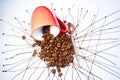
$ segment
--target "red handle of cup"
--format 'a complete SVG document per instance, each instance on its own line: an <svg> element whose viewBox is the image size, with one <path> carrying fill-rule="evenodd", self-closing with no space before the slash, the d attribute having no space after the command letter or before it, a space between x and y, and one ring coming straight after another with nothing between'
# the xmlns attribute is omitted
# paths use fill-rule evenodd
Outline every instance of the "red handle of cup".
<svg viewBox="0 0 120 80"><path fill-rule="evenodd" d="M67 32L67 28L65 24L64 25L64 21L63 23L59 18L57 18L60 28L60 33L66 33Z"/></svg>

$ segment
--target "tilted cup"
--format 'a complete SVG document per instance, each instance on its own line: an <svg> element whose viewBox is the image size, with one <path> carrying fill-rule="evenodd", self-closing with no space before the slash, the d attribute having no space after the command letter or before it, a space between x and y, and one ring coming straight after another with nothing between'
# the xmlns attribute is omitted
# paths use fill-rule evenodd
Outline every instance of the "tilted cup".
<svg viewBox="0 0 120 80"><path fill-rule="evenodd" d="M40 6L36 8L33 12L31 22L31 28L32 34L31 32L31 37L35 40L41 41L45 39L42 38L43 33L42 35L42 31L43 27L49 26L50 28L50 34L53 34L54 38L55 37L61 33L65 33L67 30L67 28L65 24L51 12L47 7L43 6Z"/></svg>

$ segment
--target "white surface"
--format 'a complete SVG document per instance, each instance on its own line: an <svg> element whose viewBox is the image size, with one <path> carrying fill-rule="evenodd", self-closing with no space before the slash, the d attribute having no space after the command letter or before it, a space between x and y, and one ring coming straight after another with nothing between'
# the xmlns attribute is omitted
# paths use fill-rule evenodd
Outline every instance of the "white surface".
<svg viewBox="0 0 120 80"><path fill-rule="evenodd" d="M87 17L89 18L86 21L81 24L81 30L83 26L87 26L90 25L91 22L94 14L97 14L98 9L99 11L97 18L99 18L98 19L107 15L115 11L120 10L120 1L118 0L59 0L61 1L53 0L20 0L0 0L0 18L5 20L10 23L11 23L17 26L21 26L14 20L14 16L15 17L19 18L20 21L25 21L29 23L31 18L31 17L28 13L24 12L27 10L31 13L37 6L43 5L49 7L51 10L51 3L55 4L52 6L57 9L56 11L56 15L62 19L61 15L60 8L63 8L64 16L67 15L68 11L68 8L71 8L74 4L76 5L75 8L73 6L73 14L75 13L74 17L75 15L76 17L77 10L77 6L79 3L79 7L83 7L83 11L84 11L88 10L89 15ZM26 42L22 43L21 41L23 40L21 40L14 38L9 37L3 38L1 35L0 38L0 45L1 43L0 50L1 52L4 51L11 49L13 49L9 47L7 48L3 46L3 44L8 42L9 43L11 42L16 43L23 44ZM5 24L4 24L0 22L0 33L4 32L10 34L15 34L9 30L12 28L9 25ZM98 71L97 72L97 67L96 69L96 73L99 72L98 73L101 77L101 75L103 76L103 80L119 80L119 79L106 73L102 73L102 69L101 71ZM108 53L113 54L119 57L120 57L119 53L120 51L120 46L117 46L117 48L114 48L108 51ZM10 77L14 75L10 73L1 73L0 71L0 80L9 80L9 76ZM4 62L4 57L8 57L12 55L12 53L11 53L6 56L0 54L0 70L2 70L2 65L5 61ZM120 65L120 59L112 58L110 57L108 58L115 62L119 67ZM120 38L120 33L115 35L118 36L116 37ZM68 21L72 21L71 18L68 17ZM120 17L119 15L114 16L117 18ZM106 21L111 21L113 18L109 19ZM103 46L99 47L101 48L101 49L105 47ZM115 36L110 34L108 37L110 36L114 36L113 37ZM120 70L118 70L118 73L120 73ZM66 80L69 80L70 77L66 77L69 78ZM21 36L22 36L22 34L18 34ZM75 22L74 20L75 24L76 24L76 19ZM25 51L29 51L29 48L28 50ZM120 21L118 22L119 24L120 22ZM102 55L105 56L107 55ZM16 60L18 59L17 57ZM97 25L99 25L98 23ZM119 25L118 23L117 25ZM82 80L84 80L83 78Z"/></svg>

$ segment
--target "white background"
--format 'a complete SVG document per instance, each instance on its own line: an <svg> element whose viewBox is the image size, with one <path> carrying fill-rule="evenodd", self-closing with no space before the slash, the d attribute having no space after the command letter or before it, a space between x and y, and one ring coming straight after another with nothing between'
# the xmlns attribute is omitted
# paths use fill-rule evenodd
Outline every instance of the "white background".
<svg viewBox="0 0 120 80"><path fill-rule="evenodd" d="M31 14L33 10L38 6L39 6L43 5L48 7L51 8L51 3L55 4L54 5L54 8L58 9L62 8L66 10L68 9L66 8L71 8L71 7L75 2L75 5L78 5L79 3L79 6L84 8L86 11L86 9L92 14L96 14L98 9L100 9L99 13L99 17L102 17L108 14L118 10L120 9L120 1L118 0L58 0L60 1L56 0L0 0L0 18L5 20L16 25L18 25L14 22L13 21L14 17L19 17L21 21L22 20L27 20L27 22L30 22L30 18L32 18L30 16L26 16L26 14L25 10L29 10L29 11ZM0 23L0 51L1 53L4 49L3 44L4 44L3 42L4 38L3 40L1 34L3 32L7 32L8 27L3 25L3 24ZM0 71L0 80L9 80L9 76L7 79L6 76L8 76L4 74L4 76ZM2 65L4 61L3 58L3 57L0 52L0 70L2 70ZM116 49L119 50L114 52L118 53L118 54L115 55L119 55L119 52L117 51L120 51L120 49ZM119 61L115 61L118 63L120 63L120 59ZM60 13L56 14L59 15L60 15ZM106 74L105 76L107 76ZM112 78L111 80L113 80ZM116 78L115 80L117 80Z"/></svg>

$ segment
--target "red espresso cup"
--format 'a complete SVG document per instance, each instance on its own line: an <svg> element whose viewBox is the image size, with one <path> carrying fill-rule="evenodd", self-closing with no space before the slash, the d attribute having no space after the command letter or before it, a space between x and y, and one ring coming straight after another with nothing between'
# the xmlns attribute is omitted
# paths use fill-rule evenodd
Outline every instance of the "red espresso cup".
<svg viewBox="0 0 120 80"><path fill-rule="evenodd" d="M36 8L33 12L31 22L31 37L35 40L40 41L44 40L42 37L43 33L42 35L42 31L43 27L50 26L50 34L53 34L54 36L55 37L61 33L66 33L67 32L67 28L65 24L51 12L47 7L43 6L40 6Z"/></svg>

